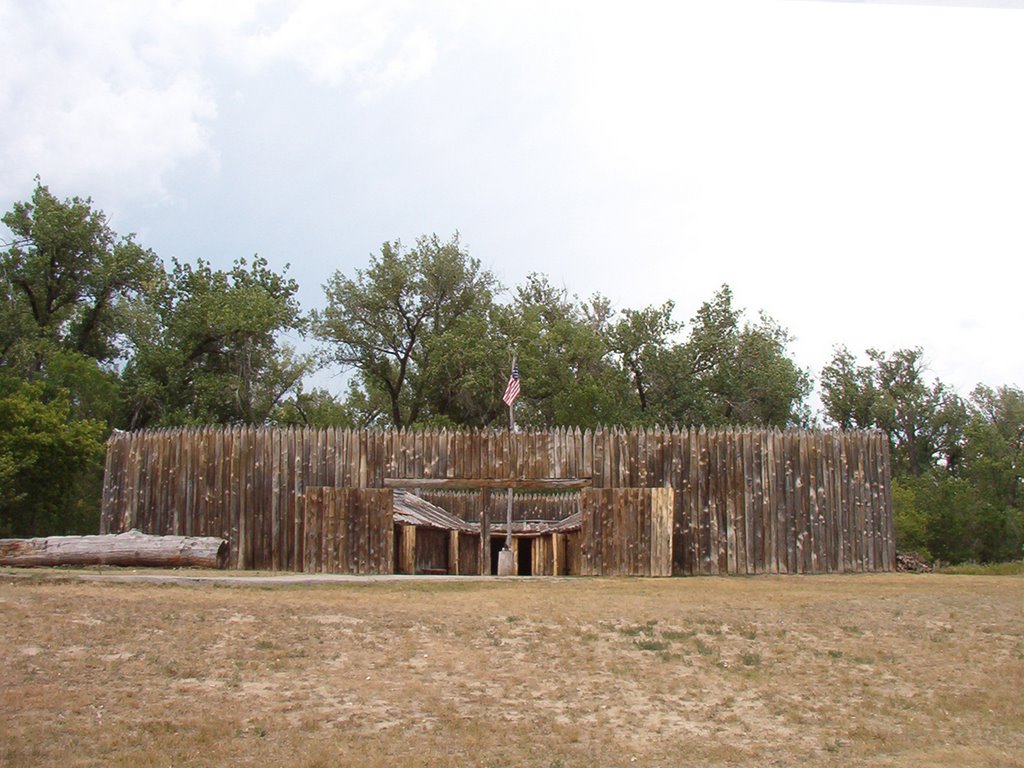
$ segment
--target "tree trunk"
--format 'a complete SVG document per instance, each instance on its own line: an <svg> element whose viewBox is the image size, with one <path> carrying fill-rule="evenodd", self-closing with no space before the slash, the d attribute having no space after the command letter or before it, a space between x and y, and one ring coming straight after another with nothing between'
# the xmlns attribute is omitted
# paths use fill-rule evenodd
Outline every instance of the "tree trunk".
<svg viewBox="0 0 1024 768"><path fill-rule="evenodd" d="M0 539L0 566L114 565L119 566L186 567L223 568L228 560L229 542L216 537L193 537L148 535L134 530L114 535L66 536L26 539Z"/></svg>

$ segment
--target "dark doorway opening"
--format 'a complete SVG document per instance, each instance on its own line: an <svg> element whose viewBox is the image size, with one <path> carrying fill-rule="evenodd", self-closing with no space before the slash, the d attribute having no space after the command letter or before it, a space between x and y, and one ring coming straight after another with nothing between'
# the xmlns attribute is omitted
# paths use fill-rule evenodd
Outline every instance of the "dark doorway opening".
<svg viewBox="0 0 1024 768"><path fill-rule="evenodd" d="M490 556L490 571L491 575L497 575L498 569L499 552L504 548L505 540L505 536L500 537L491 537Z"/></svg>
<svg viewBox="0 0 1024 768"><path fill-rule="evenodd" d="M517 560L518 564L517 571L517 575L522 576L532 576L532 560L533 538L520 538L516 540L517 548Z"/></svg>

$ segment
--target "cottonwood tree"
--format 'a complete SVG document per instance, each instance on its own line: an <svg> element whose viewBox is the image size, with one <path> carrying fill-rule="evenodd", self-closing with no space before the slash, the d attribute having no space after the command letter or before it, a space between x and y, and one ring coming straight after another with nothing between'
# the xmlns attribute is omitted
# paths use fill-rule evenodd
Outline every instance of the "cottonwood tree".
<svg viewBox="0 0 1024 768"><path fill-rule="evenodd" d="M918 476L934 466L943 443L951 444L958 439L955 435L944 434L952 425L955 393L937 379L927 383L923 351L919 348L897 349L891 353L873 349L868 349L868 355L875 365L875 386L878 394L875 403L875 422L877 427L885 431L890 437L896 470Z"/></svg>
<svg viewBox="0 0 1024 768"><path fill-rule="evenodd" d="M102 472L102 437L120 418L120 368L127 356L123 321L138 299L163 273L155 254L137 244L131 235L118 236L88 198L60 199L38 180L29 201L15 203L1 219L8 232L0 256L0 471L0 527L16 535L94 531Z"/></svg>
<svg viewBox="0 0 1024 768"><path fill-rule="evenodd" d="M783 427L806 421L805 401L810 389L809 375L795 364L787 352L791 338L786 330L762 313L756 323L745 320L743 311L734 306L731 288L724 284L711 300L703 303L689 323L689 333L685 341L658 354L659 367L652 375L652 399L657 405L659 421L687 425L757 425Z"/></svg>
<svg viewBox="0 0 1024 768"><path fill-rule="evenodd" d="M641 413L646 414L652 410L649 400L653 373L659 366L672 337L681 330L682 324L673 319L674 302L668 301L659 306L649 306L640 310L626 309L621 312L619 318L608 324L607 338L611 352L616 355L631 378Z"/></svg>
<svg viewBox="0 0 1024 768"><path fill-rule="evenodd" d="M526 425L595 427L604 424L633 424L637 413L628 374L616 365L606 337L606 322L611 310L600 296L587 303L570 294L566 289L552 285L546 275L532 274L516 288L511 310L514 325L513 342L518 353L523 395L517 403L517 420Z"/></svg>
<svg viewBox="0 0 1024 768"><path fill-rule="evenodd" d="M1 219L12 234L12 239L0 258L0 269L8 286L9 295L20 307L20 326L31 325L37 336L54 342L61 347L102 362L114 360L118 355L119 315L125 304L149 288L161 270L155 254L135 243L133 235L118 236L110 227L104 214L93 209L91 199L73 198L61 201L37 180L31 200L15 204ZM41 368L45 361L36 357L35 366Z"/></svg>
<svg viewBox="0 0 1024 768"><path fill-rule="evenodd" d="M875 424L875 409L878 393L875 384L875 372L872 367L858 364L856 357L844 346L839 346L834 349L832 360L821 370L821 397L826 418L841 429L869 429Z"/></svg>
<svg viewBox="0 0 1024 768"><path fill-rule="evenodd" d="M269 268L266 260L258 257L237 260L229 270L217 270L201 259L195 265L173 262L172 272L139 305L129 331L135 352L126 366L123 377L129 428L186 424L259 424L268 420L287 394L297 389L314 363L309 355L299 355L281 340L283 334L303 334L307 321L296 300L297 282Z"/></svg>
<svg viewBox="0 0 1024 768"><path fill-rule="evenodd" d="M441 367L440 357L452 361L451 347L456 342L488 340L487 322L497 284L495 277L463 248L457 234L445 242L435 235L420 237L411 249L397 241L384 243L366 269L356 269L351 277L337 271L325 285L326 307L315 316L316 334L326 343L327 354L341 366L357 370L364 408L379 411L390 424L400 428L433 417L450 417L456 399L449 395L466 384L468 392L474 390L469 368ZM442 381L447 393L436 386Z"/></svg>

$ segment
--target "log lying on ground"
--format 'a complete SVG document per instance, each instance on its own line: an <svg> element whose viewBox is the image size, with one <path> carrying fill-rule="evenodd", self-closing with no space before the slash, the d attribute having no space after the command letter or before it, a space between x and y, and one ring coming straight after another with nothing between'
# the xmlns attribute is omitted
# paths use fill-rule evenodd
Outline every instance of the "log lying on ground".
<svg viewBox="0 0 1024 768"><path fill-rule="evenodd" d="M0 539L0 566L109 565L151 567L187 567L223 568L227 562L229 546L227 541L216 537L194 537L149 535L133 530L121 534L82 536L60 536L26 539Z"/></svg>

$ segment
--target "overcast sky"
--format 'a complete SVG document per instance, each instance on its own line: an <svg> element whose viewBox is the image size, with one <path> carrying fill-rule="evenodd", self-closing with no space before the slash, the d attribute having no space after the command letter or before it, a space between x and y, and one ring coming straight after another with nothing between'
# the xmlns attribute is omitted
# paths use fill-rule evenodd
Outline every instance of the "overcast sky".
<svg viewBox="0 0 1024 768"><path fill-rule="evenodd" d="M796 362L817 374L838 342L862 351L922 345L934 375L968 393L975 383L1024 385L1020 296L1024 267L1024 3L1004 0L914 2L779 0L679 2L209 2L0 2L0 207L29 197L37 173L57 196L90 195L120 233L132 231L166 260L206 258L219 267L258 252L279 269L289 262L305 308L319 306L326 277L363 266L383 241L459 231L470 251L510 286L537 270L582 296L603 292L621 308L675 300L679 319L686 319L725 282L740 306L767 312L794 333Z"/></svg>

